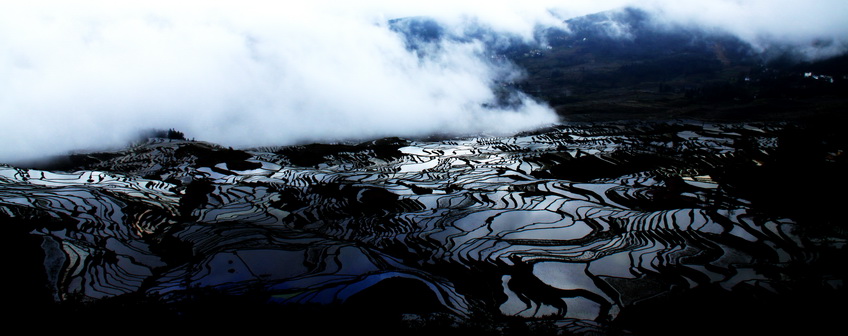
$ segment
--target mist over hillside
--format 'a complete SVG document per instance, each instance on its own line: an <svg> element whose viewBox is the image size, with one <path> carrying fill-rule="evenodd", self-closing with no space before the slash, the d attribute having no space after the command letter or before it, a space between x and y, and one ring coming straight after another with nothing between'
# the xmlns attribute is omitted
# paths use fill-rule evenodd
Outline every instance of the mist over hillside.
<svg viewBox="0 0 848 336"><path fill-rule="evenodd" d="M107 147L118 148L145 129L177 128L193 137L237 147L369 139L386 136L426 136L434 133L467 134L506 134L573 119L587 119L593 115L626 117L632 112L675 117L692 112L670 93L709 97L723 94L720 82L731 83L730 91L753 91L733 83L746 77L757 79L793 76L797 73L775 73L751 60L790 55L793 61L820 61L842 54L846 48L845 6L842 2L822 0L802 5L786 1L703 1L693 4L665 1L476 2L436 1L421 5L374 0L350 5L321 1L294 6L247 1L242 3L214 2L172 4L155 1L129 5L84 1L73 3L38 1L25 5L3 4L0 34L2 43L0 112L8 122L2 126L0 162ZM404 31L402 23L411 17L425 18L409 27L423 31ZM633 91L664 91L647 97L633 97ZM813 74L843 80L832 73ZM784 105L778 101L763 108Z"/></svg>

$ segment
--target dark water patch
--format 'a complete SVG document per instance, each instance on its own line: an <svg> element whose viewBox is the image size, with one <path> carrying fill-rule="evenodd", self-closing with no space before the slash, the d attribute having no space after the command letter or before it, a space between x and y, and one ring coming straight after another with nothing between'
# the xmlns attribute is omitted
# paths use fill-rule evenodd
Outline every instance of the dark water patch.
<svg viewBox="0 0 848 336"><path fill-rule="evenodd" d="M245 161L253 156L246 152L229 148L222 148L205 145L197 143L190 143L179 147L174 154L177 157L181 157L192 156L196 158L195 164L199 167L213 167L220 163L224 163L229 170L247 170L260 168L261 164L254 162Z"/></svg>
<svg viewBox="0 0 848 336"><path fill-rule="evenodd" d="M779 295L761 288L746 286L742 286L732 291L710 286L704 286L690 291L673 291L661 297L652 298L633 305L631 309L625 309L615 323L621 327L640 335L678 335L682 333L694 335L741 334L827 334L841 328L840 317L846 312L841 303L846 297L844 291L824 291L816 289L800 290L791 294Z"/></svg>
<svg viewBox="0 0 848 336"><path fill-rule="evenodd" d="M25 162L17 163L16 166L33 169L59 171L71 171L86 167L94 166L105 161L108 161L120 156L120 154L114 153L91 153L89 154L73 154L65 156L57 156L50 158L36 160Z"/></svg>
<svg viewBox="0 0 848 336"><path fill-rule="evenodd" d="M321 144L319 143L286 147L275 150L274 153L285 157L291 164L304 167L314 167L322 163L327 163L339 160L353 161L358 156L364 155L368 158L372 158L387 161L399 158L403 155L398 150L398 148L408 145L410 141L399 138L385 138L377 140L356 144Z"/></svg>
<svg viewBox="0 0 848 336"><path fill-rule="evenodd" d="M192 212L197 209L206 205L209 201L209 196L215 189L214 184L207 180L194 180L187 185L182 197L180 199L178 208L180 215L183 219L190 219L194 218Z"/></svg>

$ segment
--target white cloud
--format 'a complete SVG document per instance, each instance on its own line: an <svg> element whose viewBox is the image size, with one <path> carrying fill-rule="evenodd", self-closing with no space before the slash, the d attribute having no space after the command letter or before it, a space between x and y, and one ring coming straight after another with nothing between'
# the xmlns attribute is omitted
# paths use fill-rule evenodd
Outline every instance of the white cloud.
<svg viewBox="0 0 848 336"><path fill-rule="evenodd" d="M795 48L810 58L821 58L848 51L848 2L840 0L811 0L807 1L769 0L718 0L698 1L644 0L634 2L640 7L657 14L661 21L670 24L699 26L707 29L720 30L736 35L761 50L771 47ZM833 43L825 48L821 46L822 41L828 41Z"/></svg>
<svg viewBox="0 0 848 336"><path fill-rule="evenodd" d="M88 6L55 4L46 7L24 6L3 10L0 19L0 90L0 112L4 121L0 126L0 160L64 153L70 150L122 145L141 129L175 127L196 138L234 146L289 144L301 141L342 140L395 135L415 136L438 132L449 133L508 132L549 124L558 120L550 108L527 98L518 109L483 108L483 104L494 100L492 88L499 75L513 71L489 64L479 43L442 42L438 52L423 58L405 48L403 41L382 22L364 12L348 13L339 8L326 9L324 3L269 7L257 2L219 3L194 7L161 3L127 6L88 2Z"/></svg>
<svg viewBox="0 0 848 336"><path fill-rule="evenodd" d="M492 84L503 76L516 76L516 70L489 63L479 43L442 42L438 51L423 57L405 48L401 39L386 26L387 19L410 16L431 16L460 33L470 21L529 39L537 25L559 25L562 19L628 5L641 7L661 15L663 22L724 29L762 47L777 42L805 50L811 55L843 51L847 34L846 1L812 0L807 2L706 0L697 3L666 0L491 1L435 0L427 2L378 0L347 2L323 0L292 2L230 1L160 1L126 2L81 0L77 1L34 1L0 4L0 134L0 162L105 146L120 146L142 129L175 127L196 138L232 146L279 145L297 142L384 136L412 136L438 132L509 132L548 124L558 120L549 107L526 98L518 109L488 109L481 106L493 99ZM824 48L812 46L814 41L832 41Z"/></svg>

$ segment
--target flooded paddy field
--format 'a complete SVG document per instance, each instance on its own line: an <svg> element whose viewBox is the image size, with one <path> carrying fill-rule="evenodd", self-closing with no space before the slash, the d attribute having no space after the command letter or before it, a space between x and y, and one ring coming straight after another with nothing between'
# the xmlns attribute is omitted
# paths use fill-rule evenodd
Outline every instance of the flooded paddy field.
<svg viewBox="0 0 848 336"><path fill-rule="evenodd" d="M307 326L317 332L346 330L503 335L633 334L638 335L829 330L844 314L845 244L848 237L844 215L846 180L845 136L829 128L803 127L786 123L710 123L677 121L665 122L566 124L506 137L408 139L392 138L356 143L257 148L238 150L198 141L153 138L118 151L75 155L42 164L0 166L0 221L7 227L3 245L11 264L3 273L13 293L9 302L21 315L38 316L60 328L86 323L155 325L156 321L187 322L200 329Z"/></svg>

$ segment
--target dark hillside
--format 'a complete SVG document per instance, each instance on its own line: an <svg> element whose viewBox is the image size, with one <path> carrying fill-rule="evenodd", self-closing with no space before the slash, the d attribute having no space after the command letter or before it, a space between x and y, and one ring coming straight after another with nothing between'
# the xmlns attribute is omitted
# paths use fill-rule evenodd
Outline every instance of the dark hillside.
<svg viewBox="0 0 848 336"><path fill-rule="evenodd" d="M404 36L409 48L427 51L423 47L442 39L464 40L476 39L487 44L495 62L512 62L527 74L519 83L502 83L499 91L507 98L510 91L519 90L549 104L567 121L587 121L641 119L697 119L719 121L760 121L843 118L841 114L848 106L848 56L805 62L789 50L774 49L759 52L743 41L726 33L656 23L647 13L633 8L579 17L565 21L570 31L548 28L537 31L536 38L541 44L528 44L515 37L500 36L481 26L461 37L454 36L434 20L423 18L398 19L391 22L393 29ZM509 99L503 99L501 103L509 104Z"/></svg>
<svg viewBox="0 0 848 336"><path fill-rule="evenodd" d="M517 48L507 51L507 56L527 71L528 77L516 86L533 96L550 104L568 120L601 120L639 118L659 119L668 118L688 118L718 120L778 120L837 115L847 107L848 87L846 80L848 57L844 56L813 62L800 62L789 54L768 58L733 36L678 27L672 29L655 25L645 13L636 10L602 13L569 20L570 33L551 29L543 33L550 46L539 49Z"/></svg>

